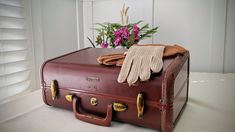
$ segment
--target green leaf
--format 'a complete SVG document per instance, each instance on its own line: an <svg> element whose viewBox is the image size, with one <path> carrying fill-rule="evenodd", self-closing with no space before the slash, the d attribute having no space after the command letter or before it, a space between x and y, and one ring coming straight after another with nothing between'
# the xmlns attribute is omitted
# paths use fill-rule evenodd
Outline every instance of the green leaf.
<svg viewBox="0 0 235 132"><path fill-rule="evenodd" d="M137 25L143 22L143 20L141 20L139 21L134 24L138 24Z"/></svg>
<svg viewBox="0 0 235 132"><path fill-rule="evenodd" d="M145 30L143 29L149 28L149 24L148 24L144 25L144 26L140 28L140 31Z"/></svg>
<svg viewBox="0 0 235 132"><path fill-rule="evenodd" d="M102 33L102 29L94 28L94 30L100 33L101 31Z"/></svg>
<svg viewBox="0 0 235 132"><path fill-rule="evenodd" d="M95 25L98 25L104 28L108 27L104 24L99 23L95 23Z"/></svg>

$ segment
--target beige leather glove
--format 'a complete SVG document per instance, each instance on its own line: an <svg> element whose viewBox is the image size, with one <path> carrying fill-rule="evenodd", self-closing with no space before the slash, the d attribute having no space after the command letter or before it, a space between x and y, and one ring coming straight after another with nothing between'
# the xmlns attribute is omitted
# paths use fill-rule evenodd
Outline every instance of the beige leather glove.
<svg viewBox="0 0 235 132"><path fill-rule="evenodd" d="M151 75L151 71L155 73L160 72L160 69L161 71L163 64L163 62L162 57L163 59L164 46L142 46L134 45L136 46L132 46L128 51L125 59L122 66L120 73L119 72L118 82L121 83L125 82L127 79L128 84L131 85L137 82L138 80L139 77L141 81L145 81L149 79Z"/></svg>

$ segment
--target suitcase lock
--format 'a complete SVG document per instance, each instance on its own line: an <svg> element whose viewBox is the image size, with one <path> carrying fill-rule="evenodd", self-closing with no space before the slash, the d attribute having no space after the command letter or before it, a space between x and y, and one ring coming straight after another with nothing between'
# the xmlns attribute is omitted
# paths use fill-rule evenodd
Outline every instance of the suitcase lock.
<svg viewBox="0 0 235 132"><path fill-rule="evenodd" d="M93 107L94 106L98 105L98 102L97 98L93 97L90 99L90 103Z"/></svg>
<svg viewBox="0 0 235 132"><path fill-rule="evenodd" d="M55 100L58 94L58 82L56 80L52 80L51 83L51 87L50 88L51 92L52 100Z"/></svg>
<svg viewBox="0 0 235 132"><path fill-rule="evenodd" d="M143 116L144 108L144 98L142 93L139 93L137 97L137 102L136 100L137 108L137 116L140 120Z"/></svg>

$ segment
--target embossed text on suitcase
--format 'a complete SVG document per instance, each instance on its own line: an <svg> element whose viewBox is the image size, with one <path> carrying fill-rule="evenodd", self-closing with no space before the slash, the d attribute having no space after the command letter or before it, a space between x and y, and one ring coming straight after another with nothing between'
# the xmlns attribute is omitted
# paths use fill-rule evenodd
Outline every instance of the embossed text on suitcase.
<svg viewBox="0 0 235 132"><path fill-rule="evenodd" d="M118 83L117 78L121 67L112 66L110 67L98 64L96 60L98 56L106 54L123 52L123 49L110 49L86 48L47 61L42 65L41 72L41 80L43 99L47 105L73 110L75 117L83 121L99 125L108 126L110 125L112 120L114 120L141 126L150 128L166 132L171 132L183 111L187 103L188 97L189 75L189 52L187 52L183 55L179 55L171 58L164 59L164 65L162 70L160 73L152 75L149 81L145 82L140 82L133 86L129 87L127 83Z"/></svg>

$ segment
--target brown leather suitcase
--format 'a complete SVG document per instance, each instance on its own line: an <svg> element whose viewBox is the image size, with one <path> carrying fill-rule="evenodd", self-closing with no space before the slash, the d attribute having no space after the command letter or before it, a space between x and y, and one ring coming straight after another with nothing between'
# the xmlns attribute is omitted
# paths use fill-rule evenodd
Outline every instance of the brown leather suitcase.
<svg viewBox="0 0 235 132"><path fill-rule="evenodd" d="M124 50L120 49L110 49L86 48L47 61L42 65L41 72L41 81L43 98L44 102L48 105L72 110L77 118L84 121L98 125L109 126L112 120L128 123L159 130L166 132L171 132L184 109L186 105L188 98L189 74L189 54L187 51L184 55L180 55L170 58L164 59L164 65L162 70L160 73L152 75L150 80L146 82L141 82L131 87L126 83L118 83L117 78L121 67L111 66L106 66L98 64L96 60L98 56L111 53L118 53Z"/></svg>

